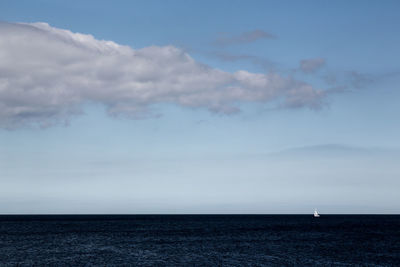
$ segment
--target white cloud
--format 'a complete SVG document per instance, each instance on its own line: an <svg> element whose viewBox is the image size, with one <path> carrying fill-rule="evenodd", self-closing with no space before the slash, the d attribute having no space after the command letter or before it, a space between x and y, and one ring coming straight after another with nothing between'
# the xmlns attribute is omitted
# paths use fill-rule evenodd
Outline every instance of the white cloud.
<svg viewBox="0 0 400 267"><path fill-rule="evenodd" d="M311 85L275 74L267 74L251 73L243 70L233 73L225 72L197 62L182 50L172 46L151 46L136 50L110 41L97 40L90 35L76 33L52 27L45 23L19 24L2 22L0 26L0 128L14 128L29 125L48 126L68 119L72 116L80 113L85 103L92 102L104 104L109 114L136 117L146 116L151 105L159 103L171 103L188 107L205 108L213 112L228 113L237 112L241 102L269 102L274 101L283 106L318 108L325 94L324 91L314 89Z"/></svg>

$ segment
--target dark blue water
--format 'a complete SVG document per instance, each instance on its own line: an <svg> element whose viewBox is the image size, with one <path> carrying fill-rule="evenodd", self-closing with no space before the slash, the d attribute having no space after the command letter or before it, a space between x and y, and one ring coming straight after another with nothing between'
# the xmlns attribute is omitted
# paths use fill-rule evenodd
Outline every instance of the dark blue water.
<svg viewBox="0 0 400 267"><path fill-rule="evenodd" d="M356 216L328 215L317 218L307 215L290 215L286 216L274 215L193 215L115 216L0 216L0 265L19 265L58 266L62 265L79 266L101 265L180 266L289 266L297 265L346 266L350 265L375 266L400 266L400 216Z"/></svg>

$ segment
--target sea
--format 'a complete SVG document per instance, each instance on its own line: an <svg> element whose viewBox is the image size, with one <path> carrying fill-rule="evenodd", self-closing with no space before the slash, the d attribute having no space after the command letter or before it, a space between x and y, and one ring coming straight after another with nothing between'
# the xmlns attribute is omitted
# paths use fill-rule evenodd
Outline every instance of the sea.
<svg viewBox="0 0 400 267"><path fill-rule="evenodd" d="M315 218L311 215L4 215L0 216L0 266L400 266L400 215L323 215L319 218Z"/></svg>

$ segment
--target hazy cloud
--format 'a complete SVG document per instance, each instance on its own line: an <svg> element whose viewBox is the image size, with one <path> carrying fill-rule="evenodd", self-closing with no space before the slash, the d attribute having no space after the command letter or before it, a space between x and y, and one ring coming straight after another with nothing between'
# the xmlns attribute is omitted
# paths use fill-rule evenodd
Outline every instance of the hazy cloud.
<svg viewBox="0 0 400 267"><path fill-rule="evenodd" d="M399 72L388 72L379 74L363 73L354 70L352 71L348 71L333 73L329 73L322 77L326 83L330 85L338 86L343 88L347 88L347 90L360 89L364 88L381 81L395 77L399 76Z"/></svg>
<svg viewBox="0 0 400 267"><path fill-rule="evenodd" d="M274 39L277 37L276 36L270 33L257 29L259 30L247 31L249 32L244 32L238 35L230 35L227 33L220 33L214 43L215 45L224 46L232 45L237 44L242 44L254 42L261 39Z"/></svg>
<svg viewBox="0 0 400 267"><path fill-rule="evenodd" d="M186 53L174 46L151 46L136 50L111 41L97 40L91 35L76 33L52 27L45 23L20 24L0 23L0 128L14 128L29 125L38 125L44 127L57 123L67 121L70 117L81 113L83 105L87 103L102 103L110 115L124 115L132 118L149 116L149 106L159 103L172 103L182 106L207 109L211 111L228 114L238 112L240 102L276 102L279 106L319 108L325 95L324 91L315 89L307 83L273 73L267 74L253 73L243 70L232 73L222 71L197 62ZM236 40L255 40L262 37L263 33L259 32L246 38L241 37Z"/></svg>
<svg viewBox="0 0 400 267"><path fill-rule="evenodd" d="M302 72L307 73L313 73L315 72L324 66L326 62L325 59L321 58L313 58L311 59L304 59L300 61L300 65L299 67Z"/></svg>
<svg viewBox="0 0 400 267"><path fill-rule="evenodd" d="M352 71L348 73L348 79L350 84L355 88L359 89L365 87L365 86L375 82L375 78L372 75L358 72L356 71Z"/></svg>
<svg viewBox="0 0 400 267"><path fill-rule="evenodd" d="M276 69L276 63L272 61L262 57L246 54L234 54L226 52L217 52L219 51L210 53L211 56L215 57L221 61L226 62L247 61L252 63L252 64L260 66L265 69L272 70Z"/></svg>

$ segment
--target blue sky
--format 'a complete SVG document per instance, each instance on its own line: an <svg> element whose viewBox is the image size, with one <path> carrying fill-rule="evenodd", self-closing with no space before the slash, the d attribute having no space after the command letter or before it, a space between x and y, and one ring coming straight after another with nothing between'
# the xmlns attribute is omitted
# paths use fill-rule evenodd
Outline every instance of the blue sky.
<svg viewBox="0 0 400 267"><path fill-rule="evenodd" d="M117 1L0 1L0 59L0 176L0 213L311 213L315 207L322 213L400 213L396 188L400 187L399 98L400 64L399 5L397 1L302 1ZM79 36L75 33L90 34L93 38Z"/></svg>

